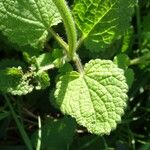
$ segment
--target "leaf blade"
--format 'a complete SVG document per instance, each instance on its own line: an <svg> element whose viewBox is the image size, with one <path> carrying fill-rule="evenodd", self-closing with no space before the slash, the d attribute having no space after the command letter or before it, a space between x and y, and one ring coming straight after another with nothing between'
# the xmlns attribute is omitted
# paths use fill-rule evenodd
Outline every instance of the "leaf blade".
<svg viewBox="0 0 150 150"><path fill-rule="evenodd" d="M116 122L121 121L121 115L123 114L123 110L126 105L127 96L126 94L128 88L125 79L123 70L119 68L110 61L106 60L102 60L96 59L98 60L93 60L86 64L84 69L85 73L83 76L75 72L71 72L61 77L60 81L57 84L57 89L55 93L56 103L61 110L64 114L68 114L75 118L79 124L85 126L89 132L96 134L109 134L112 129L116 128Z"/></svg>
<svg viewBox="0 0 150 150"><path fill-rule="evenodd" d="M43 46L43 44L46 40L48 33L48 28L59 23L61 20L60 21L60 16L57 9L51 0L48 1L44 0L35 1L35 0L30 1L30 0L23 1L15 0L11 0L13 1L8 0L4 1L2 0L0 3L0 9L1 7L0 14L1 19L0 22L0 30L2 30L3 34L7 36L8 36L11 41L20 45L21 46L27 45L31 45L35 47L42 46Z"/></svg>
<svg viewBox="0 0 150 150"><path fill-rule="evenodd" d="M81 32L83 37L84 40L85 38L85 46L92 51L99 51L100 47L102 49L109 45L111 43L121 35L129 28L130 24L130 19L133 12L133 7L136 1L132 0L134 1L126 0L128 1L120 0L92 0L82 0L84 1L75 0L75 4L73 10L73 12L77 26Z"/></svg>

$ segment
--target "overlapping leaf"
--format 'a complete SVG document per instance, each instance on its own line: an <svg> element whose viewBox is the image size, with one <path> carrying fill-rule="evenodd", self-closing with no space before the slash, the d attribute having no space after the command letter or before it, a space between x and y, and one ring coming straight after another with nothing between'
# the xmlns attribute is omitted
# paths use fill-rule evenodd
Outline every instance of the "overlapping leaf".
<svg viewBox="0 0 150 150"><path fill-rule="evenodd" d="M89 132L96 134L109 134L112 129L116 128L116 122L121 121L121 116L124 112L123 110L126 105L127 95L126 95L128 87L127 86L123 70L118 68L114 63L108 60L104 60L96 59L98 60L93 60L86 64L84 70L84 74L80 74L76 72L72 72L68 73L60 78L60 80L57 84L57 89L55 93L56 103L61 110L64 114L68 114L75 118L79 124L85 126Z"/></svg>
<svg viewBox="0 0 150 150"><path fill-rule="evenodd" d="M130 18L132 14L134 3L135 5L135 0L75 0L75 4L73 9L73 13L76 21L76 23L83 36L83 39L85 39L85 43L86 47L92 51L98 51L103 48L104 48L111 43L112 43L113 40L117 38L121 35L129 28L130 22Z"/></svg>
<svg viewBox="0 0 150 150"><path fill-rule="evenodd" d="M36 90L39 90L47 88L49 85L50 87L50 80L49 75L45 72L37 73L39 72L35 73L35 76L34 77L37 85L35 87Z"/></svg>
<svg viewBox="0 0 150 150"><path fill-rule="evenodd" d="M31 92L33 89L34 88L33 85L29 84L29 80L27 80L27 76L24 75L21 68L20 67L16 68L14 67L12 68L7 68L3 70L0 71L0 91L4 93L11 93L13 95L24 95Z"/></svg>
<svg viewBox="0 0 150 150"><path fill-rule="evenodd" d="M36 47L40 46L41 47L45 41L48 33L48 30L50 26L58 24L60 21L60 17L59 13L52 0L5 0L1 0L0 3L0 30L2 30L5 35L9 37L12 41L13 42L17 43L20 45L28 45L28 44Z"/></svg>

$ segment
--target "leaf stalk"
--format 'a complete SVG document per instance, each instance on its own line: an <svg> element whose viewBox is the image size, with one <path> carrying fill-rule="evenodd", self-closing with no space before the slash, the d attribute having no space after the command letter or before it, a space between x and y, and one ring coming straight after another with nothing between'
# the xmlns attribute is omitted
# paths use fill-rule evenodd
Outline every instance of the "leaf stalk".
<svg viewBox="0 0 150 150"><path fill-rule="evenodd" d="M130 61L130 65L134 65L143 63L150 62L150 53L146 54L143 56L136 58L134 58L134 59Z"/></svg>
<svg viewBox="0 0 150 150"><path fill-rule="evenodd" d="M49 31L60 45L66 52L67 53L69 53L69 47L67 43L56 33L50 28Z"/></svg>
<svg viewBox="0 0 150 150"><path fill-rule="evenodd" d="M64 23L65 28L67 35L69 48L69 52L68 55L69 59L73 60L73 58L75 54L77 43L77 37L75 25L71 12L66 2L64 1L66 0L53 0L54 4L57 6L58 10L59 11Z"/></svg>
<svg viewBox="0 0 150 150"><path fill-rule="evenodd" d="M83 75L84 71L81 61L78 55L76 53L75 59L74 57L74 61L78 70L81 75Z"/></svg>

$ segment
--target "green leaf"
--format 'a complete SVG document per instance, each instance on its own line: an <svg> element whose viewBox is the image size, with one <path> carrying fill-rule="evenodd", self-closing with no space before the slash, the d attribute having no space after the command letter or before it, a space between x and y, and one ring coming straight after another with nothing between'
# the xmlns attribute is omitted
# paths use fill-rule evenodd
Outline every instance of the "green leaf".
<svg viewBox="0 0 150 150"><path fill-rule="evenodd" d="M133 11L133 7L135 3L135 0L85 0L75 0L75 6L74 4L73 12L77 26L82 33L83 39L85 39L85 43L86 47L92 51L99 51L99 49L102 49L108 46L113 41L118 38L125 33L125 32L130 26L131 14L132 16Z"/></svg>
<svg viewBox="0 0 150 150"><path fill-rule="evenodd" d="M33 90L33 86L29 84L28 76L24 75L22 71L21 67L16 68L14 67L12 68L7 68L3 70L0 71L0 91L2 91L4 93L11 93L13 95L26 95L26 94L31 92Z"/></svg>
<svg viewBox="0 0 150 150"><path fill-rule="evenodd" d="M55 92L56 104L61 110L64 114L68 114L75 118L79 124L85 126L89 132L100 135L101 134L109 134L111 130L116 128L116 122L119 122L121 120L121 116L124 112L123 110L126 105L128 87L124 75L124 71L116 66L112 61L96 59L91 61L85 65L84 74L80 74L76 72L72 72L68 73L60 78L59 82L57 84L57 89Z"/></svg>
<svg viewBox="0 0 150 150"><path fill-rule="evenodd" d="M49 85L50 87L50 80L49 75L45 72L37 73L39 72L35 73L34 77L35 75L34 79L35 78L37 86L36 84L35 88L37 90L39 90L47 88Z"/></svg>
<svg viewBox="0 0 150 150"><path fill-rule="evenodd" d="M67 73L68 72L74 71L73 70L73 68L71 64L67 63L66 63L60 68L58 69L60 70L58 70L61 75L63 75Z"/></svg>
<svg viewBox="0 0 150 150"><path fill-rule="evenodd" d="M120 68L126 70L128 67L130 63L130 58L125 54L120 54L116 56L115 55L113 62Z"/></svg>
<svg viewBox="0 0 150 150"><path fill-rule="evenodd" d="M0 29L3 33L4 35L8 36L11 41L21 46L27 45L31 45L35 47L42 47L44 43L46 40L48 34L48 30L51 26L56 25L61 21L60 19L60 15L56 7L52 1L52 0L25 0L1 0L0 3Z"/></svg>
<svg viewBox="0 0 150 150"><path fill-rule="evenodd" d="M125 75L127 83L129 87L130 89L132 85L134 80L134 73L133 69L129 68L125 71Z"/></svg>
<svg viewBox="0 0 150 150"><path fill-rule="evenodd" d="M130 89L130 87L131 87L134 80L134 73L133 69L127 67L130 65L130 58L125 54L120 54L116 56L115 56L113 61L119 68L123 69L125 73L124 74L126 78L126 81Z"/></svg>
<svg viewBox="0 0 150 150"><path fill-rule="evenodd" d="M51 64L53 62L53 57L52 57L52 54L49 52L49 53L44 53L40 55L37 58L33 58L33 61L35 61L34 63L36 63L36 65L39 68ZM35 60L34 60L35 59Z"/></svg>
<svg viewBox="0 0 150 150"><path fill-rule="evenodd" d="M132 25L123 37L122 42L121 52L123 53L130 49L132 46L134 38L133 35L134 31Z"/></svg>
<svg viewBox="0 0 150 150"><path fill-rule="evenodd" d="M69 144L72 142L74 133L75 131L76 124L74 120L70 118L65 117L65 118L60 119L58 120L54 120L50 119L46 121L44 125L43 125L41 129L42 131L42 136L41 140L42 142L41 149L52 150L66 150ZM36 131L35 134L33 136L32 140L34 144L35 145L36 145L38 137L38 133Z"/></svg>
<svg viewBox="0 0 150 150"><path fill-rule="evenodd" d="M60 49L54 49L52 52L44 53L40 55L37 57L33 57L31 61L31 62L37 69L41 69L39 68L44 67L51 64L55 65L55 67L57 67L62 66L63 62L63 55L64 57L62 50Z"/></svg>
<svg viewBox="0 0 150 150"><path fill-rule="evenodd" d="M22 77L23 73L21 69L19 68L8 68L4 70L1 70L0 73L0 90L3 91L9 91L12 86L13 88L17 86L19 82Z"/></svg>

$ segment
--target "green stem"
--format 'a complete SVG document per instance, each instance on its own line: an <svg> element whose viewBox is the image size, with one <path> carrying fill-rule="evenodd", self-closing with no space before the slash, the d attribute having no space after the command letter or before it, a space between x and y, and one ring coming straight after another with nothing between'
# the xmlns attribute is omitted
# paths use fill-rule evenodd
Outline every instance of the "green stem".
<svg viewBox="0 0 150 150"><path fill-rule="evenodd" d="M39 128L38 133L38 138L36 150L41 150L41 144L42 136L41 123L41 119L39 115L38 117L38 124Z"/></svg>
<svg viewBox="0 0 150 150"><path fill-rule="evenodd" d="M130 61L130 65L134 65L143 63L150 62L150 53L146 54L145 55L134 59Z"/></svg>
<svg viewBox="0 0 150 150"><path fill-rule="evenodd" d="M12 105L11 104L9 99L7 95L4 95L4 97L6 100L7 104L9 107L12 115L16 123L22 137L28 149L29 150L33 150L30 140L28 136L20 122L18 118L17 119L17 115L14 110Z"/></svg>
<svg viewBox="0 0 150 150"><path fill-rule="evenodd" d="M22 107L22 109L26 115L27 115L35 119L38 119L38 117L28 110L24 107Z"/></svg>
<svg viewBox="0 0 150 150"><path fill-rule="evenodd" d="M80 59L78 55L76 53L74 58L73 62L74 61L79 72L79 73L83 75L84 72L82 64Z"/></svg>
<svg viewBox="0 0 150 150"><path fill-rule="evenodd" d="M48 70L55 68L55 65L54 64L50 64L45 66L39 68L38 74L39 73L41 73Z"/></svg>
<svg viewBox="0 0 150 150"><path fill-rule="evenodd" d="M49 31L60 45L66 52L67 53L69 53L69 48L67 43L56 33L50 28Z"/></svg>
<svg viewBox="0 0 150 150"><path fill-rule="evenodd" d="M78 41L77 43L76 52L78 50L84 41L84 40L85 39L83 35Z"/></svg>
<svg viewBox="0 0 150 150"><path fill-rule="evenodd" d="M69 59L73 60L74 55L76 50L77 42L77 38L75 24L69 8L66 3L65 0L53 0L54 3L57 7L60 13L64 23L65 29L67 34L69 49L69 53L68 55Z"/></svg>

